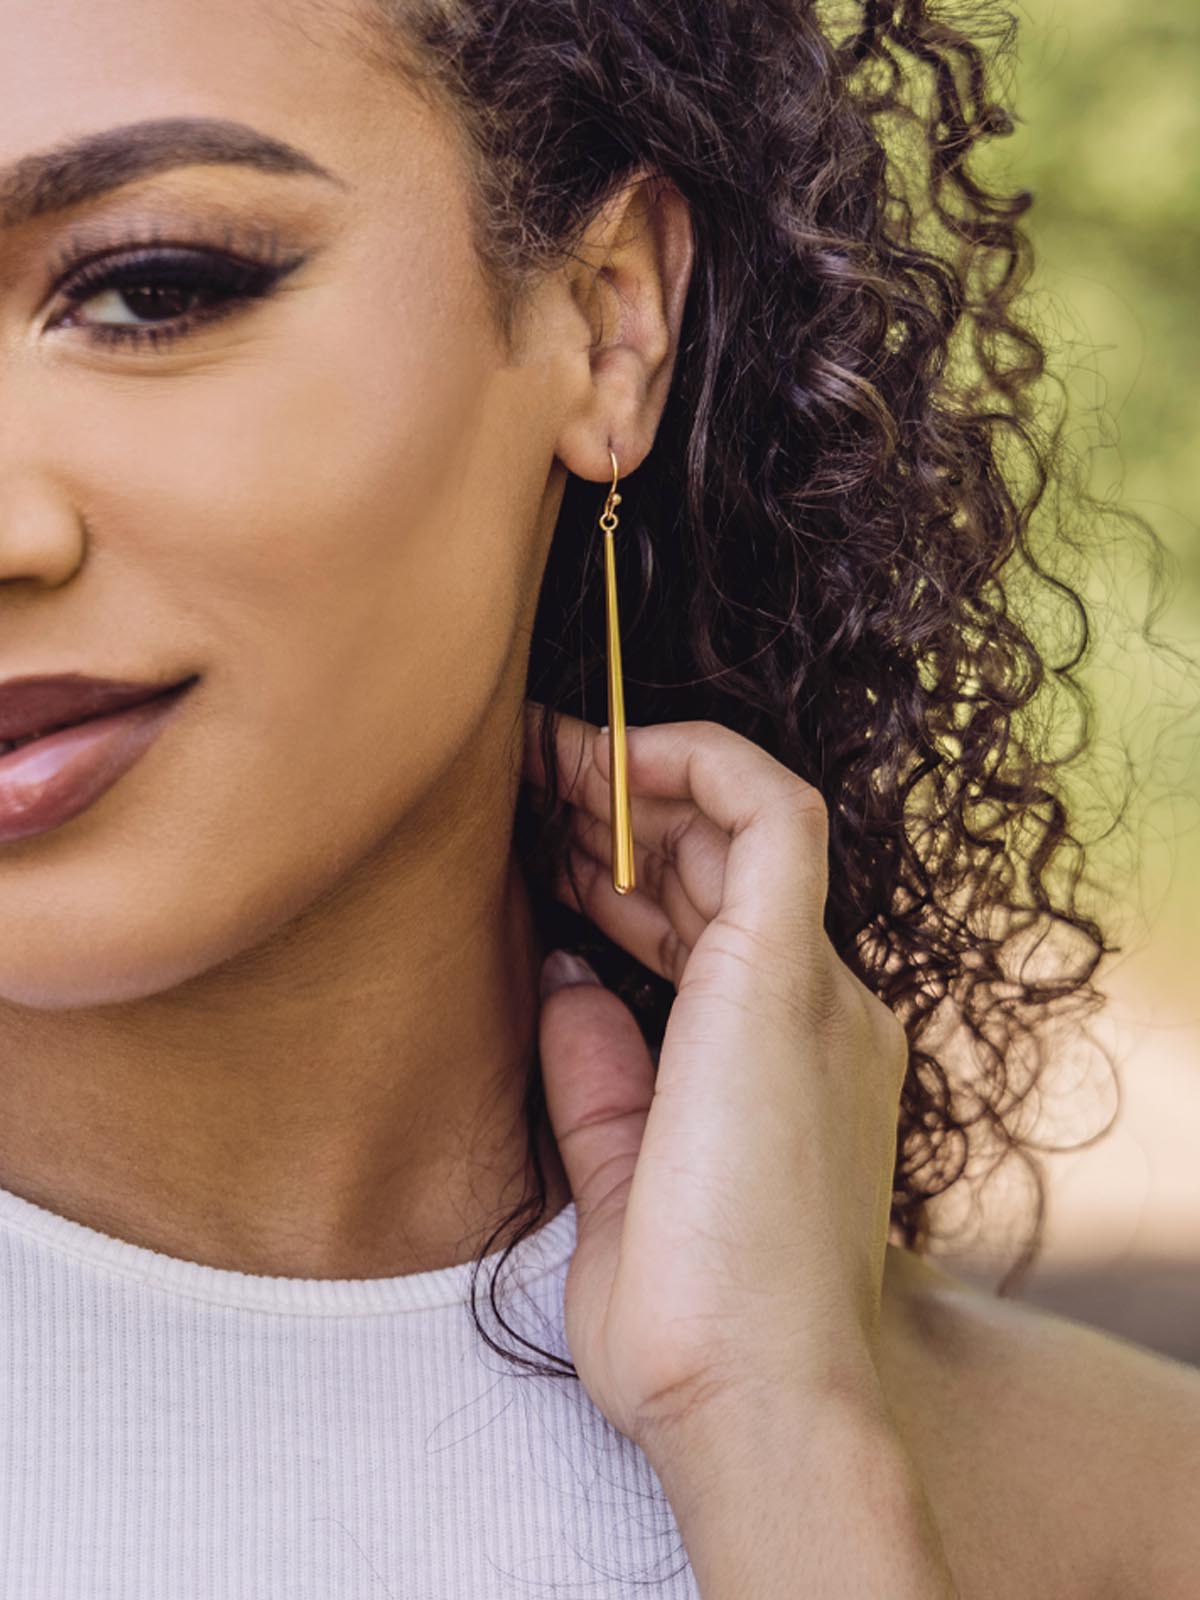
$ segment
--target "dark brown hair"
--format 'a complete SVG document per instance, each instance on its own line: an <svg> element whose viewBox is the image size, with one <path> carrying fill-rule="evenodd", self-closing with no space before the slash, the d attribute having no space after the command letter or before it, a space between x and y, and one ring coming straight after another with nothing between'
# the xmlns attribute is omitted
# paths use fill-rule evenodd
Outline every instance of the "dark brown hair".
<svg viewBox="0 0 1200 1600"><path fill-rule="evenodd" d="M898 1123L891 1240L920 1251L930 1242L927 1202L970 1170L970 1156L1020 1154L1036 1179L1035 1224L1019 1266L1032 1261L1042 1227L1043 1187L1026 1113L1044 1064L1046 1018L1091 1013L1103 999L1091 980L1110 944L1081 899L1086 859L1060 770L1090 748L1093 704L1076 672L1089 647L1089 612L1066 567L1099 508L1073 478L1061 420L1046 409L1047 357L1036 329L1019 314L1032 253L1020 223L1032 197L990 188L971 167L976 146L1013 129L993 79L1012 42L1013 18L996 6L874 0L819 6L808 0L370 0L374 47L454 110L472 161L475 244L508 334L526 287L569 256L598 206L638 167L669 179L690 205L697 250L673 384L652 454L622 485L621 591L626 707L632 724L708 718L738 730L822 791L830 812L830 886L824 926L837 953L904 1021L911 1052ZM532 641L528 694L551 709L605 721L603 582L596 521L604 490L570 479L545 576ZM550 893L566 837L565 807L553 789L541 810L523 790L514 835L544 941L580 950L632 1008L656 1057L674 991ZM513 1228L508 1250L543 1221L547 1198L536 1133L546 1125L540 1061L532 1062L525 1102L536 1191L487 1241ZM1049 661L1035 635L1031 596L1040 587L1067 617L1063 659ZM571 1377L574 1367L516 1334L549 1368L502 1348L480 1327L491 1347L528 1369ZM1139 518L1117 511L1122 526L1144 531L1160 564L1161 541ZM971 1048L968 1068L954 1066L955 1036ZM543 750L553 775L551 714Z"/></svg>

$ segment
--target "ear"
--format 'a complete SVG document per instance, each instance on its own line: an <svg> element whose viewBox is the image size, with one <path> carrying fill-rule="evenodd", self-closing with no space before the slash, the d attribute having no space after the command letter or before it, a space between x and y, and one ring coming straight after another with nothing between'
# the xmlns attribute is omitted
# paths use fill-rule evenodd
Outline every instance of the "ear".
<svg viewBox="0 0 1200 1600"><path fill-rule="evenodd" d="M638 170L592 219L566 271L566 284L591 330L591 344L578 350L578 401L565 419L555 451L568 470L589 482L611 481L610 445L623 477L642 463L653 445L673 374L695 251L689 208L677 188L666 178Z"/></svg>

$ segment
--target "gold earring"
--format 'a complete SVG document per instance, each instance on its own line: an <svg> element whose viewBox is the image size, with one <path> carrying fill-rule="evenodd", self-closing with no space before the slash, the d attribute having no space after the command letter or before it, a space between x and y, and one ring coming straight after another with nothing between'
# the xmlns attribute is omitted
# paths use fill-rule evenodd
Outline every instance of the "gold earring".
<svg viewBox="0 0 1200 1600"><path fill-rule="evenodd" d="M613 482L599 521L603 531L606 586L608 697L610 744L610 813L613 838L612 884L618 894L627 894L636 886L627 767L626 732L617 605L615 555L612 535L619 523L614 509L622 499L617 492L618 462L610 446L609 452L613 468Z"/></svg>

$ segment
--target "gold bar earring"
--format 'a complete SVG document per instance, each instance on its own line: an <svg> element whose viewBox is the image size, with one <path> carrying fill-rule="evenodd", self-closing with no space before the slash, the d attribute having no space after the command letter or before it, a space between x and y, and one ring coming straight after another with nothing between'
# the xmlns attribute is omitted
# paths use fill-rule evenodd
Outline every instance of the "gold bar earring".
<svg viewBox="0 0 1200 1600"><path fill-rule="evenodd" d="M604 534L604 552L606 583L608 698L610 741L610 813L613 838L612 881L616 893L626 894L635 888L635 868L627 768L626 731L617 604L615 554L612 534L619 523L614 509L622 499L617 492L618 462L610 447L609 452L613 470L613 482L599 521Z"/></svg>

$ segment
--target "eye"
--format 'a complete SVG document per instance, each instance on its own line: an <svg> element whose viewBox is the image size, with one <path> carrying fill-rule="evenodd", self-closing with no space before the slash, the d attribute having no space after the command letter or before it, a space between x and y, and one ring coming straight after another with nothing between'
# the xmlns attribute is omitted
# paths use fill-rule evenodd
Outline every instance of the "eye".
<svg viewBox="0 0 1200 1600"><path fill-rule="evenodd" d="M201 326L214 323L251 302L267 298L284 275L295 268L303 258L285 262L256 261L199 249L179 248L135 251L120 257L107 256L87 263L61 286L60 293L71 309L68 316L56 318L50 327L82 327L93 343L162 346Z"/></svg>

